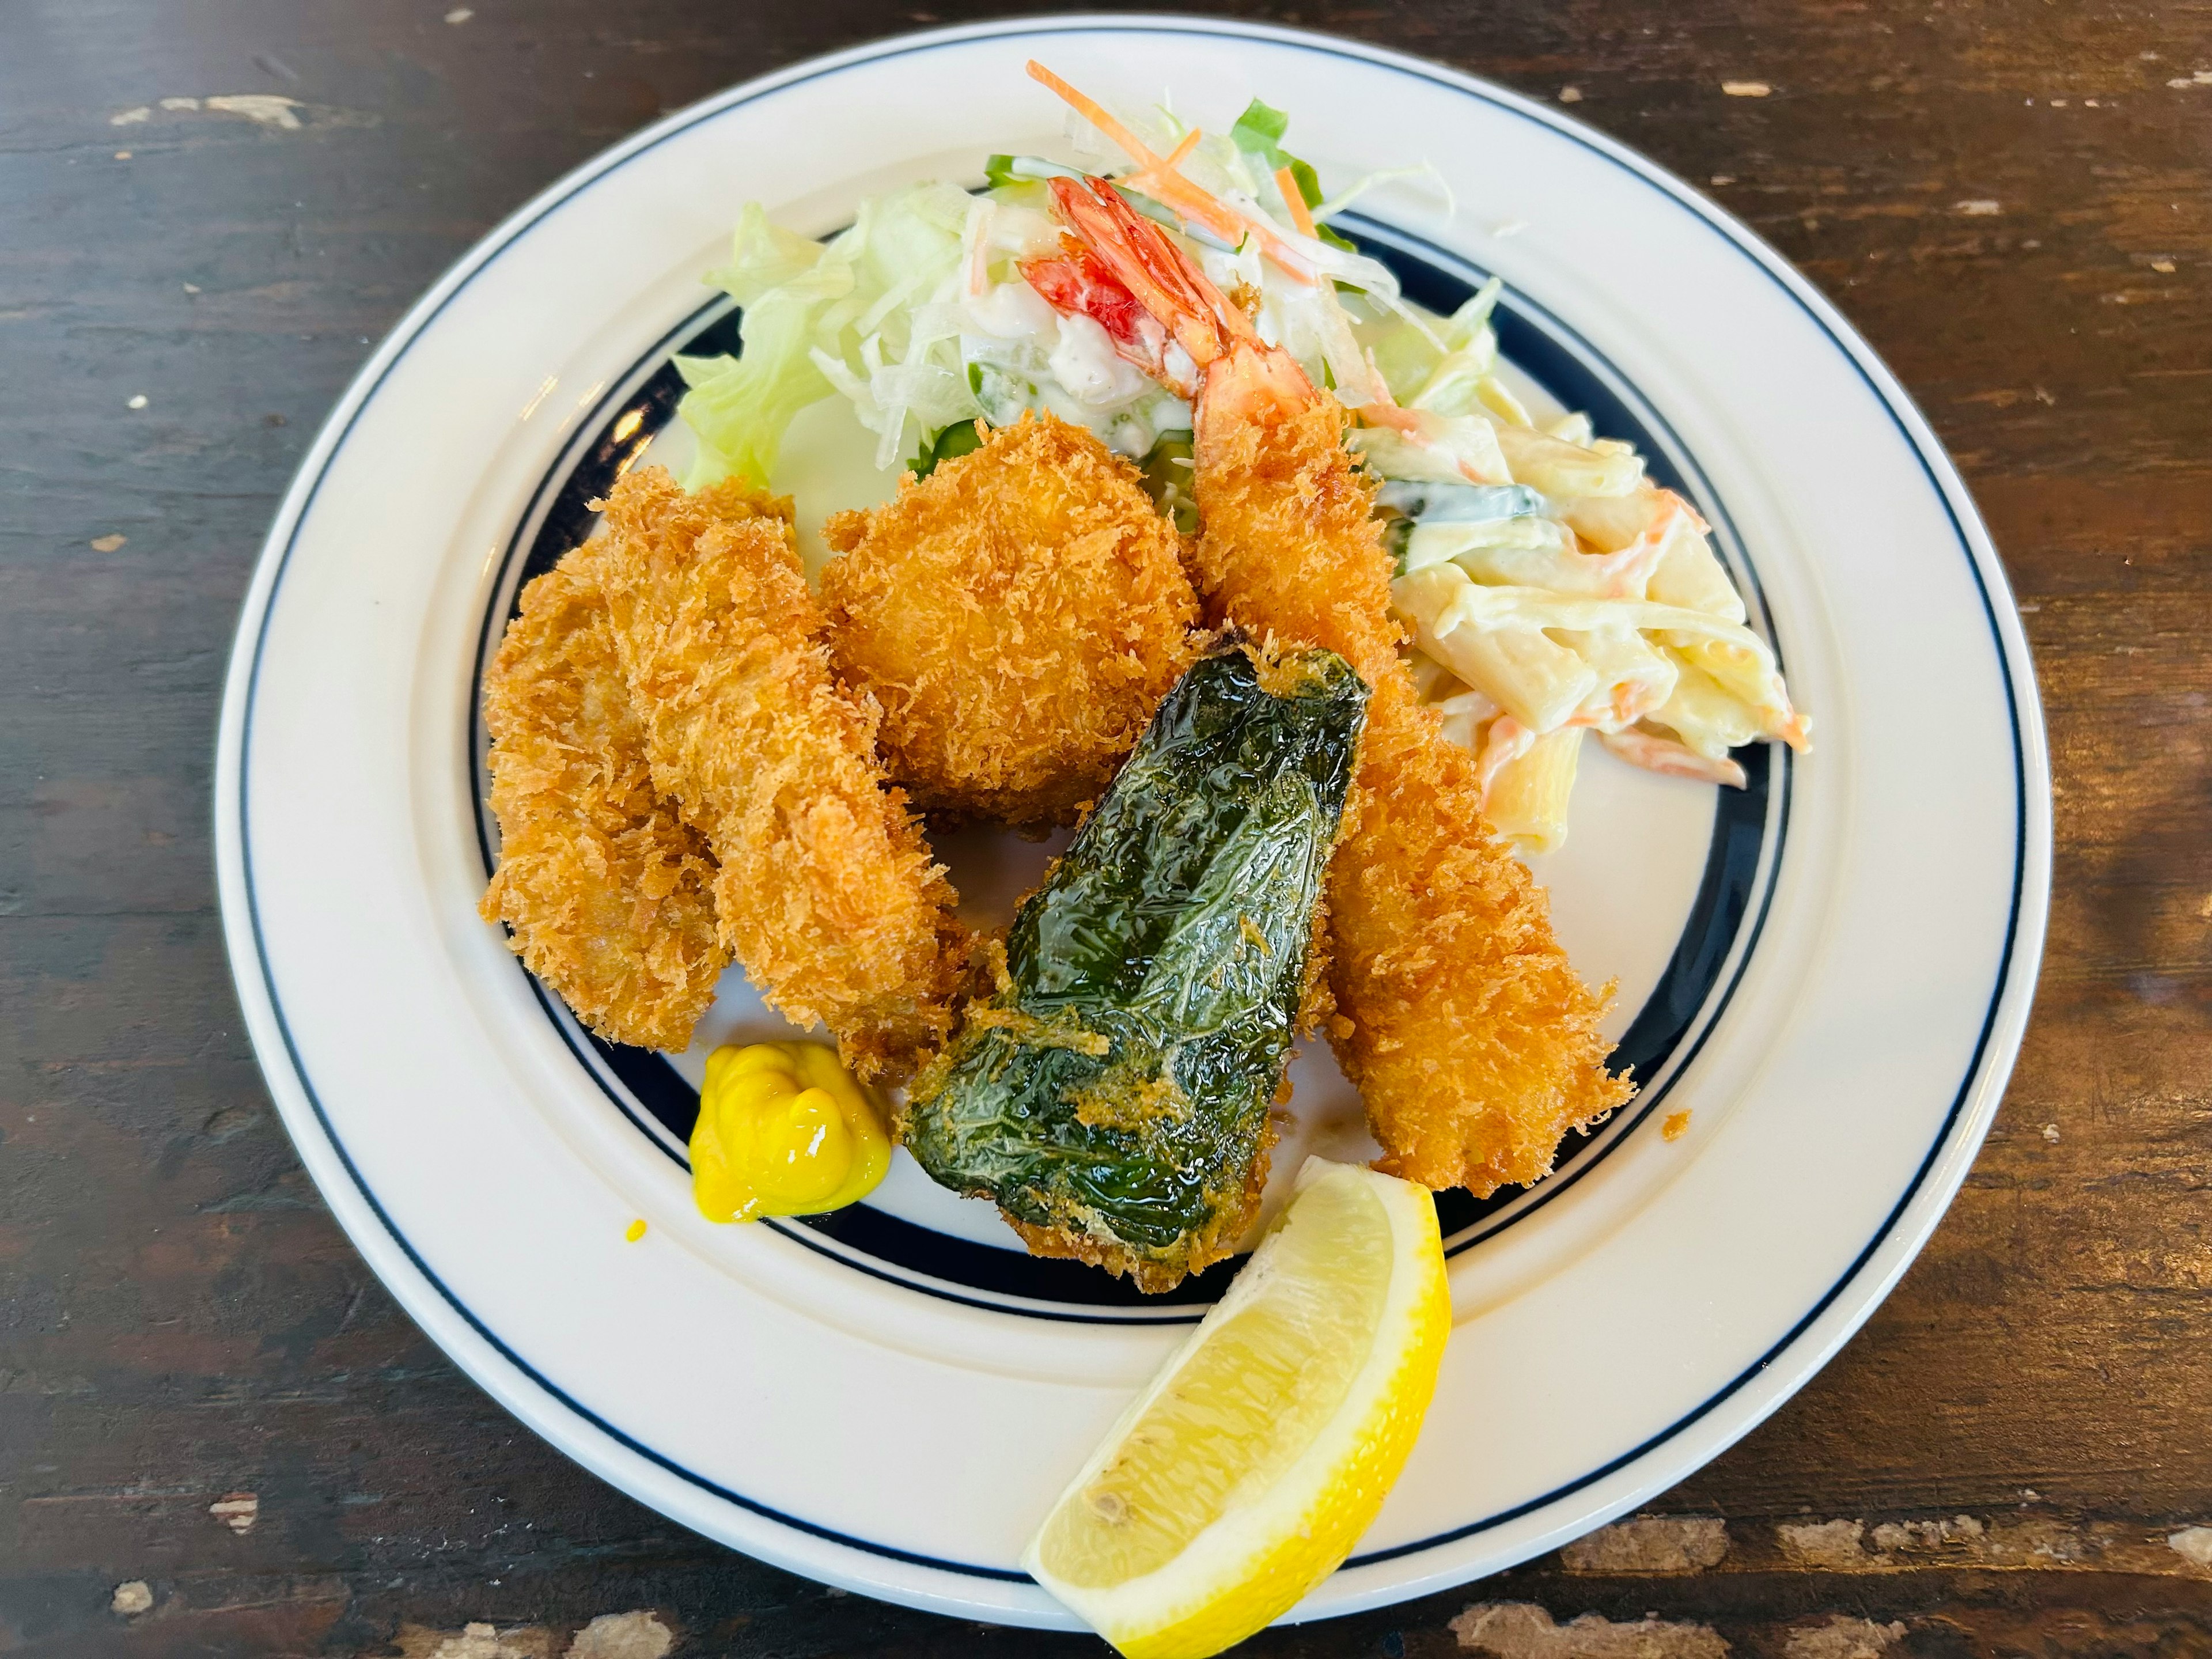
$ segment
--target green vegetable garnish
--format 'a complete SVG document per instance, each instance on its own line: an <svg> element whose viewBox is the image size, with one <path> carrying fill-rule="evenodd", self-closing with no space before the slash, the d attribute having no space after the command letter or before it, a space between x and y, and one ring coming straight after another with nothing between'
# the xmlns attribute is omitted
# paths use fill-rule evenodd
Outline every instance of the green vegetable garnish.
<svg viewBox="0 0 2212 1659"><path fill-rule="evenodd" d="M1188 535L1197 532L1198 517L1194 493L1194 471L1193 434L1187 431L1173 431L1159 435L1139 465L1146 485L1161 513L1172 520L1180 533Z"/></svg>
<svg viewBox="0 0 2212 1659"><path fill-rule="evenodd" d="M981 447L983 441L977 422L963 421L947 427L939 433L927 452L910 465L918 477L927 477L941 462L971 453Z"/></svg>
<svg viewBox="0 0 2212 1659"><path fill-rule="evenodd" d="M1287 167L1307 209L1319 208L1325 199L1315 170L1309 163L1284 151L1279 143L1288 127L1289 115L1255 97L1230 130L1230 137L1239 150L1261 160L1269 175ZM1341 249L1356 252L1355 245L1326 226L1315 227L1319 239Z"/></svg>
<svg viewBox="0 0 2212 1659"><path fill-rule="evenodd" d="M1269 1120L1306 988L1316 910L1364 717L1367 688L1339 655L1311 647L1267 657L1234 642L1202 657L1169 694L1121 773L1039 890L1021 906L1005 945L1005 979L912 1087L904 1144L940 1184L995 1200L1036 1252L1094 1261L1156 1292L1233 1249L1256 1206L1272 1135Z"/></svg>

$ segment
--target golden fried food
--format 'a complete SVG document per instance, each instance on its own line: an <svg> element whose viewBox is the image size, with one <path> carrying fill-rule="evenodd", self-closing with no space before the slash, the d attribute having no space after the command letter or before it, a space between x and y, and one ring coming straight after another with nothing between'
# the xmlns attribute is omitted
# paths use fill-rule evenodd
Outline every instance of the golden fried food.
<svg viewBox="0 0 2212 1659"><path fill-rule="evenodd" d="M964 932L953 915L956 896L898 790L887 787L874 752L878 710L836 685L783 504L734 483L687 495L665 471L649 467L628 475L605 504L606 533L589 544L634 704L642 719L654 783L708 838L720 867L713 887L721 938L774 1006L801 1026L820 1021L836 1036L845 1061L863 1076L901 1076L948 1028L947 997L964 954Z"/></svg>
<svg viewBox="0 0 2212 1659"><path fill-rule="evenodd" d="M486 920L505 921L513 949L594 1030L615 1042L682 1050L730 957L719 939L710 887L715 872L704 842L653 788L643 731L631 704L598 584L574 552L526 586L485 682L483 714L490 735L491 805L501 829L501 862L478 908Z"/></svg>
<svg viewBox="0 0 2212 1659"><path fill-rule="evenodd" d="M833 659L848 684L872 691L884 710L879 735L886 766L921 805L1022 823L1066 823L1100 793L1166 692L1192 660L1198 608L1173 528L1158 513L1135 471L1087 431L1046 414L997 430L974 453L941 464L927 479L904 481L896 499L872 511L840 513L826 523L824 538L837 552L820 576Z"/></svg>
<svg viewBox="0 0 2212 1659"><path fill-rule="evenodd" d="M1095 295L1107 274L1200 371L1194 409L1199 583L1215 620L1335 649L1373 688L1349 829L1330 867L1332 1041L1342 1065L1363 1093L1387 1171L1437 1188L1462 1185L1480 1194L1547 1174L1566 1129L1594 1122L1632 1092L1630 1081L1604 1070L1610 1045L1597 1028L1604 999L1583 985L1552 934L1545 893L1486 823L1472 760L1442 739L1439 716L1422 708L1397 651L1400 631L1389 615L1389 573L1367 484L1342 442L1346 411L1285 351L1261 340L1249 320L1156 225L1137 215L1106 181L1053 179L1056 213L1073 241L1100 266L1075 283L1030 277L1042 294ZM1124 355L1159 355L1158 342L1132 336Z"/></svg>
<svg viewBox="0 0 2212 1659"><path fill-rule="evenodd" d="M1324 393L1302 410L1287 410L1266 390L1245 402L1245 418L1225 418L1218 395L1198 422L1199 580L1222 614L1343 652L1373 690L1361 752L1356 820L1329 870L1333 1048L1359 1089L1384 1156L1378 1168L1432 1188L1463 1186L1479 1195L1547 1176L1566 1130L1590 1125L1632 1094L1631 1081L1605 1073L1613 1042L1596 1027L1605 1000L1588 991L1553 937L1545 891L1484 819L1474 756L1443 738L1438 712L1422 705L1398 653L1398 626L1389 614L1389 567L1364 483L1343 446L1343 410Z"/></svg>
<svg viewBox="0 0 2212 1659"><path fill-rule="evenodd" d="M1198 434L1196 492L1203 525L1197 558L1200 583L1224 617L1328 646L1347 657L1373 688L1359 768L1354 823L1330 869L1331 985L1339 1012L1329 1028L1339 1060L1362 1092L1387 1172L1437 1188L1462 1185L1480 1195L1547 1174L1566 1130L1589 1125L1630 1097L1633 1085L1604 1069L1612 1044L1597 1028L1604 998L1585 988L1553 936L1545 891L1484 819L1474 757L1441 737L1441 716L1419 702L1389 611L1389 568L1365 483L1341 443L1343 410L1322 392L1304 409L1285 410L1263 392L1239 421L1206 411Z"/></svg>
<svg viewBox="0 0 2212 1659"><path fill-rule="evenodd" d="M1332 1042L1346 1072L1362 1089L1376 1139L1387 1152L1377 1167L1435 1188L1461 1185L1481 1197L1505 1184L1529 1184L1548 1173L1567 1129L1589 1127L1634 1095L1632 1079L1605 1069L1613 1042L1598 1029L1611 985L1594 993L1577 975L1553 933L1545 890L1481 817L1474 757L1440 737L1438 714L1395 687L1378 695L1363 762L1360 834L1331 871L1334 991L1348 1018L1332 1026Z"/></svg>

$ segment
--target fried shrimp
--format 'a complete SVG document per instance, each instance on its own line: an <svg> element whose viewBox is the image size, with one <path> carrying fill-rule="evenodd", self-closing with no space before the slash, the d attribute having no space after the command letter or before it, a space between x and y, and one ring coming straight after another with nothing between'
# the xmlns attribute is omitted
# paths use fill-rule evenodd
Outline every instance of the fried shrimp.
<svg viewBox="0 0 2212 1659"><path fill-rule="evenodd" d="M594 1030L614 1042L682 1050L730 957L719 938L711 888L715 871L704 841L653 787L642 725L631 706L599 587L574 552L526 586L485 682L483 714L490 736L491 805L501 829L501 861L478 908L486 920L506 922L513 950Z"/></svg>
<svg viewBox="0 0 2212 1659"><path fill-rule="evenodd" d="M1161 700L1192 660L1199 608L1172 526L1158 514L1135 471L1085 429L1048 414L998 429L974 453L942 463L926 480L904 480L896 499L872 511L840 513L827 522L823 537L837 553L821 574L833 661L848 684L872 693L884 710L880 736L886 767L921 805L1022 823L1066 823L1099 795Z"/></svg>
<svg viewBox="0 0 2212 1659"><path fill-rule="evenodd" d="M873 750L878 710L837 689L793 542L787 507L735 483L688 495L659 468L630 473L605 503L607 534L589 544L656 784L709 841L720 866L713 888L721 939L775 1008L802 1026L819 1021L836 1036L846 1062L863 1076L901 1077L949 1026L947 997L965 952L954 893L899 792L887 787Z"/></svg>
<svg viewBox="0 0 2212 1659"><path fill-rule="evenodd" d="M1215 620L1330 647L1346 657L1373 689L1348 830L1328 874L1334 1048L1365 1100L1385 1170L1437 1188L1462 1185L1479 1194L1544 1176L1566 1130L1594 1122L1633 1092L1629 1080L1605 1071L1610 1045L1597 1027L1603 1004L1577 976L1551 932L1546 894L1485 821L1474 761L1441 738L1439 716L1419 704L1389 611L1389 570L1366 484L1342 442L1346 412L1280 349L1270 346L1176 245L1102 179L1054 179L1055 208L1075 246L1030 273L1040 294L1082 292L1085 313L1108 329L1126 357L1172 384L1185 359L1194 372L1198 580ZM1079 286L1055 264L1081 262Z"/></svg>

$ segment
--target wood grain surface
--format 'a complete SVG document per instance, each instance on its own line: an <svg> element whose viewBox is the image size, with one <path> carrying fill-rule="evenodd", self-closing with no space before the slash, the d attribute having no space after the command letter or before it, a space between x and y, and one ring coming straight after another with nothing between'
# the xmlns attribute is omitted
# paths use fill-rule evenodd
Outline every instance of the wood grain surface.
<svg viewBox="0 0 2212 1659"><path fill-rule="evenodd" d="M214 906L209 794L218 687L250 564L290 472L372 341L492 222L558 174L665 111L804 55L971 13L843 0L797 6L567 0L7 1L0 6L0 1651L40 1655L930 1655L1100 1652L1096 1641L988 1630L842 1596L714 1547L613 1492L528 1434L456 1371L393 1305L321 1208L269 1105L238 1019ZM1719 1656L2212 1654L2212 11L2203 0L1406 1L1233 9L1417 51L1554 100L1708 190L1806 270L1894 366L1962 465L2011 571L2038 657L2057 769L2057 885L2040 1000L2009 1097L1976 1171L1929 1248L1859 1338L1779 1415L1638 1520L1493 1580L1368 1616L1267 1633L1248 1650L1267 1655Z"/></svg>

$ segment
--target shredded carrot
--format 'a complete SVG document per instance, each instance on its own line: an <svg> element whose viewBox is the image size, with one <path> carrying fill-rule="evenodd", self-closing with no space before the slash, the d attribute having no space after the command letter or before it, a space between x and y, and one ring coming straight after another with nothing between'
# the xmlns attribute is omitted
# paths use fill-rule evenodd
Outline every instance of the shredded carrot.
<svg viewBox="0 0 2212 1659"><path fill-rule="evenodd" d="M1316 227L1291 168L1286 166L1275 170L1274 180L1283 198L1295 228L1309 238L1317 238Z"/></svg>
<svg viewBox="0 0 2212 1659"><path fill-rule="evenodd" d="M1600 744L1632 764L1666 775L1678 776L1739 788L1746 787L1746 776L1741 766L1731 759L1713 760L1698 754L1686 745L1635 729L1615 732L1598 732Z"/></svg>
<svg viewBox="0 0 2212 1659"><path fill-rule="evenodd" d="M1156 165L1160 159L1133 134L1095 100L1089 98L1036 60L1030 60L1025 66L1029 76L1059 95L1141 166L1148 167Z"/></svg>
<svg viewBox="0 0 2212 1659"><path fill-rule="evenodd" d="M983 219L974 237L967 279L968 292L975 297L983 295L989 288L988 268L991 249L988 231L991 216L995 213L996 204L985 197L981 210Z"/></svg>
<svg viewBox="0 0 2212 1659"><path fill-rule="evenodd" d="M1394 403L1386 403L1378 399L1359 408L1358 414L1363 423L1392 429L1422 447L1429 446L1419 412L1403 409Z"/></svg>
<svg viewBox="0 0 2212 1659"><path fill-rule="evenodd" d="M1101 106L1033 59L1026 67L1030 77L1054 92L1137 162L1137 171L1120 181L1124 186L1139 190L1231 246L1240 246L1247 234L1256 238L1263 252L1291 277L1310 285L1316 279L1311 268L1272 226L1249 217L1214 197L1176 170L1202 136L1195 128L1185 136L1171 155L1161 158Z"/></svg>
<svg viewBox="0 0 2212 1659"><path fill-rule="evenodd" d="M1527 754L1533 746L1538 734L1517 722L1510 714L1500 714L1490 724L1477 764L1477 781L1481 802L1486 805L1498 773L1508 764Z"/></svg>
<svg viewBox="0 0 2212 1659"><path fill-rule="evenodd" d="M1638 590L1648 581L1660 562L1678 519L1690 511L1681 499L1670 491L1660 490L1661 504L1654 519L1634 541L1610 554L1589 555L1598 561L1597 568L1605 576L1609 597L1643 597Z"/></svg>

